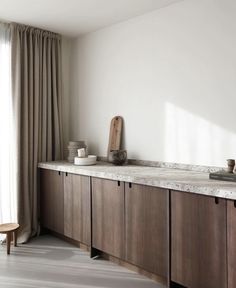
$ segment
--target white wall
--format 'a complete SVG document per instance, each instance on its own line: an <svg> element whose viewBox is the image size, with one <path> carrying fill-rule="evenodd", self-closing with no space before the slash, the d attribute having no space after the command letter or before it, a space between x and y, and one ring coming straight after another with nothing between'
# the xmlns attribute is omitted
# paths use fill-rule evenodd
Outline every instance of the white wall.
<svg viewBox="0 0 236 288"><path fill-rule="evenodd" d="M84 36L74 41L72 49L72 92L70 102L70 138L88 141L90 152L100 155L106 155L110 121L113 116L118 115L123 116L125 121L124 134L124 146L128 150L129 158L206 165L223 166L227 158L236 158L236 0L185 0L153 12Z"/></svg>

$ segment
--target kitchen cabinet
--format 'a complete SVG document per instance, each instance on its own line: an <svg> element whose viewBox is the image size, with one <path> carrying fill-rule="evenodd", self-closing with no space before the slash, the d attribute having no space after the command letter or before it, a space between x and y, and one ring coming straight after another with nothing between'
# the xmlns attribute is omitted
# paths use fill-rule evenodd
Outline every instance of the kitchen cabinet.
<svg viewBox="0 0 236 288"><path fill-rule="evenodd" d="M122 182L102 179L96 178L92 178L92 247L107 253L113 256L123 259L124 257L124 183Z"/></svg>
<svg viewBox="0 0 236 288"><path fill-rule="evenodd" d="M97 249L119 258L157 275L161 277L166 282L168 275L168 262L169 258L168 247L168 231L169 227L168 208L168 191L164 189L127 183L96 178L92 178L92 246Z"/></svg>
<svg viewBox="0 0 236 288"><path fill-rule="evenodd" d="M91 177L45 169L40 169L41 217L41 226L92 247L91 255L96 255L101 251L116 257L141 269L151 273L163 283L171 282L171 287L204 288L236 288L236 201L178 191L170 191L162 188Z"/></svg>
<svg viewBox="0 0 236 288"><path fill-rule="evenodd" d="M168 205L169 191L165 189L141 185L126 183L125 186L125 226L126 230L125 237L125 260L129 262L161 277L166 280L168 277L168 262L169 258L168 233L169 221L168 215L169 207Z"/></svg>
<svg viewBox="0 0 236 288"><path fill-rule="evenodd" d="M226 227L226 200L213 197L205 196L182 192L172 191L171 194L171 280L188 288L227 288L227 270Z"/></svg>
<svg viewBox="0 0 236 288"><path fill-rule="evenodd" d="M66 236L90 246L91 238L91 225L90 192L90 178L87 176L83 176L71 174L66 173L64 177L64 232L65 236Z"/></svg>
<svg viewBox="0 0 236 288"><path fill-rule="evenodd" d="M51 170L40 169L40 192L41 199L40 203L41 209L41 218L42 226L58 233L63 234L64 232L64 193L63 184L64 174L60 172Z"/></svg>
<svg viewBox="0 0 236 288"><path fill-rule="evenodd" d="M227 200L227 236L228 264L228 288L235 288L236 286L236 201L231 200Z"/></svg>
<svg viewBox="0 0 236 288"><path fill-rule="evenodd" d="M90 177L86 176L75 175L65 172L66 173L45 169L40 169L40 185L41 207L41 220L42 226L54 232L61 234L90 246L91 242L91 211L90 188Z"/></svg>

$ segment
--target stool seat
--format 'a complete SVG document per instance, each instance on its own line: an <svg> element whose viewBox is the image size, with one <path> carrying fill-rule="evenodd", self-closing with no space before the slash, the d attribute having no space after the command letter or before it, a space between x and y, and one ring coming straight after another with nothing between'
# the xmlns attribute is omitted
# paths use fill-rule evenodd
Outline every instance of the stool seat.
<svg viewBox="0 0 236 288"><path fill-rule="evenodd" d="M3 233L4 234L8 232L12 232L18 229L19 228L19 224L15 223L6 223L4 224L0 224L0 233Z"/></svg>
<svg viewBox="0 0 236 288"><path fill-rule="evenodd" d="M19 224L15 223L3 223L5 224L0 224L0 234L6 234L7 250L7 254L10 254L10 246L13 235L14 237L14 246L17 246L17 231L20 226Z"/></svg>

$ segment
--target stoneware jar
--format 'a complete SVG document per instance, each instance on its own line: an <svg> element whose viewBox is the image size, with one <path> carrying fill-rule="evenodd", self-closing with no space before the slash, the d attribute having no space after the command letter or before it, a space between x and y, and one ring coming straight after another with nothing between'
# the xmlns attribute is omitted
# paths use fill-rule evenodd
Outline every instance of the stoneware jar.
<svg viewBox="0 0 236 288"><path fill-rule="evenodd" d="M233 173L235 165L235 160L233 159L227 159L228 168L227 169L228 174L229 173Z"/></svg>
<svg viewBox="0 0 236 288"><path fill-rule="evenodd" d="M70 141L68 147L68 162L74 163L74 158L77 157L78 153L78 149L84 148L86 149L87 147L85 143L85 141Z"/></svg>

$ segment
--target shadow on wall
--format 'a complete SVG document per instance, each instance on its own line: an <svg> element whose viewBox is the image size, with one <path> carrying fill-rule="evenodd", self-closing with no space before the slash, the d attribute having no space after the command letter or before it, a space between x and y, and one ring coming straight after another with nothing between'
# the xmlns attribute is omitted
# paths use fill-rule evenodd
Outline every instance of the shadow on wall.
<svg viewBox="0 0 236 288"><path fill-rule="evenodd" d="M178 105L168 102L165 105L165 160L169 162L175 162L191 164L192 163L219 166L225 166L225 160L228 158L236 158L236 132L233 132L214 123L202 117L177 106Z"/></svg>

